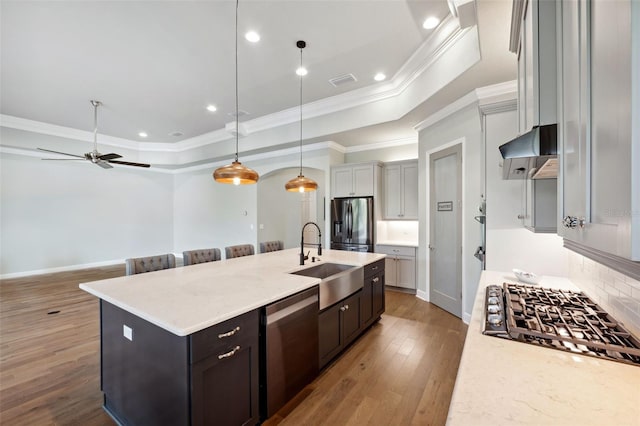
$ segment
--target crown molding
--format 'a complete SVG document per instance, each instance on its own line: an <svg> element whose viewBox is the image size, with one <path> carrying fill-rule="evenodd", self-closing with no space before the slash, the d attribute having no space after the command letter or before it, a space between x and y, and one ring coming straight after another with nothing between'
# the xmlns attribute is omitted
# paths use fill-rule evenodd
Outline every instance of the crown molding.
<svg viewBox="0 0 640 426"><path fill-rule="evenodd" d="M503 111L511 110L516 105L517 89L517 81L513 80L488 86L477 88L423 120L414 126L414 129L419 132L429 127L455 113L475 103L483 103L482 107L488 111L490 110L490 105L496 105L500 104L502 106L495 108L509 108Z"/></svg>
<svg viewBox="0 0 640 426"><path fill-rule="evenodd" d="M412 137L394 140L368 144L346 147L346 153L352 153L380 149L390 148L407 145L416 144L418 143L418 137Z"/></svg>

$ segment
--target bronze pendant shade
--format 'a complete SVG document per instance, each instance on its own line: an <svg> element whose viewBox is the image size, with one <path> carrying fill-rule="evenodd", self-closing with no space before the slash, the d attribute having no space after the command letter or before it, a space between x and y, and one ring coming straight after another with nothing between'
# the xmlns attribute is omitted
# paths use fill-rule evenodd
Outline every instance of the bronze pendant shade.
<svg viewBox="0 0 640 426"><path fill-rule="evenodd" d="M219 168L214 171L213 176L216 182L228 184L240 185L255 184L259 180L259 176L257 172L241 164L238 159L239 124L238 94L238 8L239 0L236 0L235 25L235 96L236 118L236 141L235 160L230 164Z"/></svg>
<svg viewBox="0 0 640 426"><path fill-rule="evenodd" d="M288 181L285 185L285 189L290 192L308 192L317 190L318 184L313 180L304 176L302 169L302 103L303 99L302 94L302 75L300 75L300 171L298 176ZM300 67L302 67L302 51L306 46L306 42L301 40L297 41L296 45L300 50Z"/></svg>

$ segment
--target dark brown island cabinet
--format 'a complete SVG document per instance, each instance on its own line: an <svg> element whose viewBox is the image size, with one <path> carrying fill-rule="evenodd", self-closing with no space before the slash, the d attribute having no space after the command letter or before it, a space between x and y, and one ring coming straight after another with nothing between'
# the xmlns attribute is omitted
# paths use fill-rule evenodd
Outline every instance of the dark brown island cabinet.
<svg viewBox="0 0 640 426"><path fill-rule="evenodd" d="M324 367L339 354L365 330L377 320L384 311L385 306L384 287L385 278L384 271L384 259L364 266L364 279L363 288L319 313L319 360L320 368Z"/></svg>
<svg viewBox="0 0 640 426"><path fill-rule="evenodd" d="M119 424L126 425L250 425L259 423L259 344L260 310L255 310L187 336L178 336L109 303L101 299L101 350L102 354L101 381L104 394L104 408ZM122 337L131 334L131 339Z"/></svg>
<svg viewBox="0 0 640 426"><path fill-rule="evenodd" d="M325 310L318 312L318 287L306 290L265 307L256 309L187 336L179 336L101 299L101 385L104 395L104 408L120 425L214 425L218 426L258 424L278 410L286 401L317 376L318 369L325 366L378 319L384 311L384 258L364 267L363 287Z"/></svg>

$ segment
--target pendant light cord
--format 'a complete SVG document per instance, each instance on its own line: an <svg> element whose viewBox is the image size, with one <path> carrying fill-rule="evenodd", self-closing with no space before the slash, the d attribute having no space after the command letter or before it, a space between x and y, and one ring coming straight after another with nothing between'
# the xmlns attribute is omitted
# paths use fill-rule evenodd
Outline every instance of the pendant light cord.
<svg viewBox="0 0 640 426"><path fill-rule="evenodd" d="M239 0L236 0L235 27L235 95L236 117L236 141L235 158L235 162L238 162L238 156L239 134L239 126L238 93L238 14Z"/></svg>
<svg viewBox="0 0 640 426"><path fill-rule="evenodd" d="M299 109L300 117L300 176L304 175L303 174L302 169L302 142L303 138L302 127L302 113L303 91L303 86L302 81L303 77L304 76L300 75L300 105ZM300 51L300 67L301 69L303 64L302 57L302 53L303 49L301 46Z"/></svg>

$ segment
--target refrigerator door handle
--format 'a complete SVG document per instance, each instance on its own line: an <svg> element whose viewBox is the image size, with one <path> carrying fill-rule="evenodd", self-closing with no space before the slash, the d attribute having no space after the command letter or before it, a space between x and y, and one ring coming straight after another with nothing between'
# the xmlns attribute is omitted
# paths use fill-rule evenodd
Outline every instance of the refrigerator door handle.
<svg viewBox="0 0 640 426"><path fill-rule="evenodd" d="M351 242L352 236L353 216L352 207L351 201L349 201L347 205L347 237L349 241L350 242Z"/></svg>

